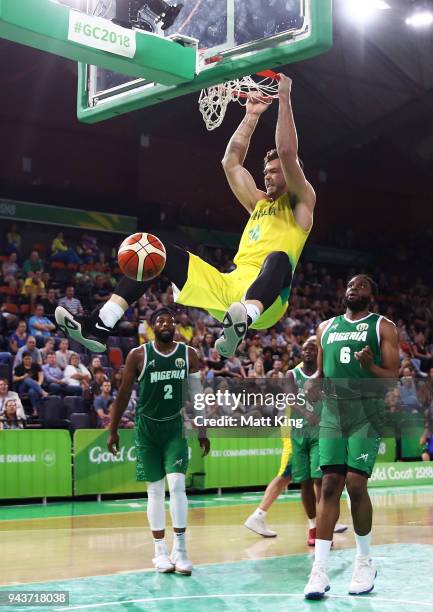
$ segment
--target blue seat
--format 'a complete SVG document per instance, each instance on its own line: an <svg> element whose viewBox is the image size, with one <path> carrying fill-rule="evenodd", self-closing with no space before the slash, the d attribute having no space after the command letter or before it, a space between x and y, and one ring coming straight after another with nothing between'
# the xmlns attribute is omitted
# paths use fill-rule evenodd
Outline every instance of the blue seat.
<svg viewBox="0 0 433 612"><path fill-rule="evenodd" d="M70 429L73 431L77 429L86 429L93 428L92 420L89 414L83 413L72 413L70 416Z"/></svg>
<svg viewBox="0 0 433 612"><path fill-rule="evenodd" d="M83 398L78 396L64 396L63 400L66 410L67 417L69 418L72 413L87 413Z"/></svg>

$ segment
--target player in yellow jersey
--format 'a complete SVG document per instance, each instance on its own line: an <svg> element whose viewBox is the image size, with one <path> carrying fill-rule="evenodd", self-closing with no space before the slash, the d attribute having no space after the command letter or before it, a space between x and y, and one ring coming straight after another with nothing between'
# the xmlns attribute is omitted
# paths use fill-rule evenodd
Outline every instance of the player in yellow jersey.
<svg viewBox="0 0 433 612"><path fill-rule="evenodd" d="M275 140L276 148L268 152L265 158L264 175L266 191L258 189L253 178L243 165L252 136L260 117L270 104L250 99L246 106L246 115L230 140L222 162L227 179L232 190L249 215L234 262L237 269L225 275L200 258L169 243L165 243L167 257L164 273L172 283L176 302L184 305L198 307L206 310L223 323L223 335L216 341L216 348L222 357L232 356L249 328L264 329L275 325L286 310L294 271L312 226L316 198L313 188L306 179L298 158L298 142L291 103L291 80L281 73L279 84L279 106ZM63 331L93 352L106 351L106 340L128 307L145 292L147 284L123 277L109 301L89 316L74 316L61 306L56 309L56 320Z"/></svg>

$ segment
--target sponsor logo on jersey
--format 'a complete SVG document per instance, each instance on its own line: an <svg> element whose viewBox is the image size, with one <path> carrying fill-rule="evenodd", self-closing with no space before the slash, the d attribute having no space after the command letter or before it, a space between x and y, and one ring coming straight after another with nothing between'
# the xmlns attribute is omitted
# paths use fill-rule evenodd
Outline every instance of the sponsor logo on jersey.
<svg viewBox="0 0 433 612"><path fill-rule="evenodd" d="M155 367L155 360L151 360L148 364L148 367Z"/></svg>
<svg viewBox="0 0 433 612"><path fill-rule="evenodd" d="M361 323L356 326L357 331L361 331L359 332L365 331L369 329L369 324L367 323Z"/></svg>
<svg viewBox="0 0 433 612"><path fill-rule="evenodd" d="M333 332L329 334L327 340L327 344L331 344L335 342L339 342L344 341L353 340L361 342L365 342L367 338L367 331L358 331L354 332Z"/></svg>
<svg viewBox="0 0 433 612"><path fill-rule="evenodd" d="M184 380L185 378L185 370L172 370L170 371L156 371L150 373L150 383L154 383L160 381L173 380L171 379Z"/></svg>
<svg viewBox="0 0 433 612"><path fill-rule="evenodd" d="M338 323L333 324L330 328L330 331L334 330L338 328Z"/></svg>
<svg viewBox="0 0 433 612"><path fill-rule="evenodd" d="M258 224L257 226L250 230L248 234L249 240L251 242L255 242L259 240L260 236L260 227Z"/></svg>
<svg viewBox="0 0 433 612"><path fill-rule="evenodd" d="M355 460L364 460L362 461L367 462L368 458L368 453L363 453Z"/></svg>
<svg viewBox="0 0 433 612"><path fill-rule="evenodd" d="M177 368L181 368L185 367L186 363L184 359L182 358L178 358L175 360L175 364Z"/></svg>

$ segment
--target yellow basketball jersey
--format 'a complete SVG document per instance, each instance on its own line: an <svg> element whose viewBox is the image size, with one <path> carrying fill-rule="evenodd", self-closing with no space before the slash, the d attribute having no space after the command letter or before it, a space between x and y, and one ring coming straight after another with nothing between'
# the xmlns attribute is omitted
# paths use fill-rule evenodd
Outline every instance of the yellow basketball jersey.
<svg viewBox="0 0 433 612"><path fill-rule="evenodd" d="M274 201L263 199L258 201L244 230L234 262L237 267L254 266L260 269L268 255L275 251L282 251L288 255L294 271L310 231L305 231L296 223L288 194L284 194Z"/></svg>

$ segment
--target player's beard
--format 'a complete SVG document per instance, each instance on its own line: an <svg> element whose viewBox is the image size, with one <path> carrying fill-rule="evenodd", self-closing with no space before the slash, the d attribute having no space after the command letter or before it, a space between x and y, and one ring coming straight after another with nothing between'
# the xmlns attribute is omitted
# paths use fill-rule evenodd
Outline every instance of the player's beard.
<svg viewBox="0 0 433 612"><path fill-rule="evenodd" d="M370 302L370 296L360 296L355 299L349 300L345 297L343 301L344 306L354 313L357 313L368 309Z"/></svg>
<svg viewBox="0 0 433 612"><path fill-rule="evenodd" d="M173 341L174 335L174 329L173 331L165 330L160 332L155 330L155 336L158 341L165 344L169 344Z"/></svg>

